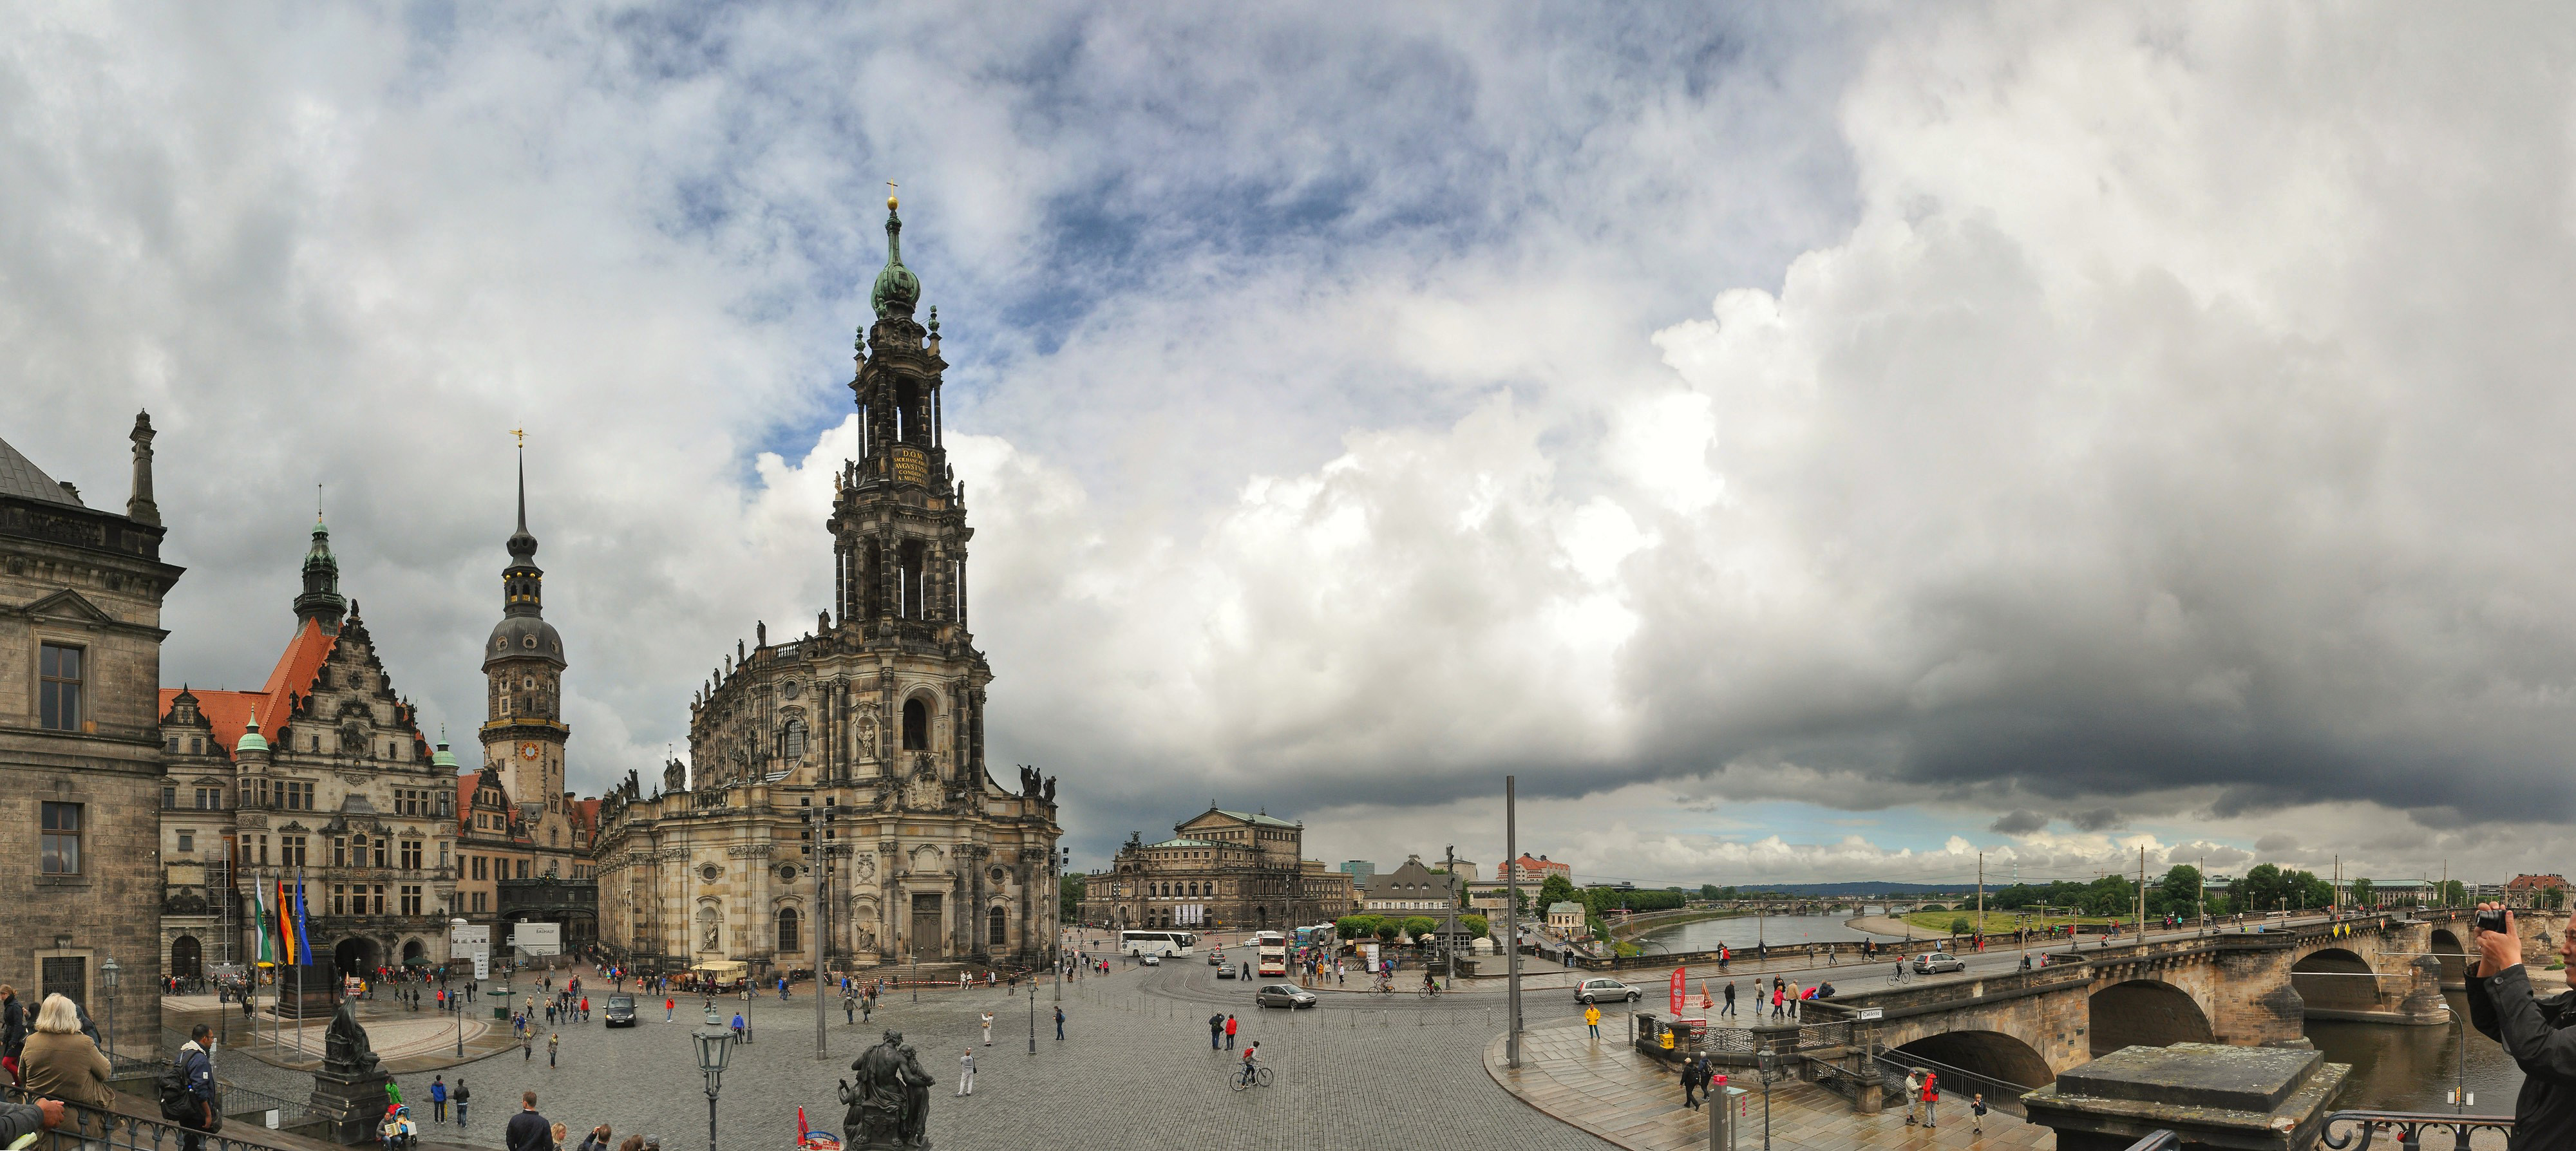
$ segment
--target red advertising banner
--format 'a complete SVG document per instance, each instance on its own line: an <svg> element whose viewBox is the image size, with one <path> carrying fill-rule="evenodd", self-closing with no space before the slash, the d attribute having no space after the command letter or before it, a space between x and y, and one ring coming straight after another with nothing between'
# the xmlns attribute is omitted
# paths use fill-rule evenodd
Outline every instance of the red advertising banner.
<svg viewBox="0 0 2576 1151"><path fill-rule="evenodd" d="M1676 967L1670 975L1670 1008L1673 1015L1677 1017L1685 1010L1686 992L1686 968Z"/></svg>

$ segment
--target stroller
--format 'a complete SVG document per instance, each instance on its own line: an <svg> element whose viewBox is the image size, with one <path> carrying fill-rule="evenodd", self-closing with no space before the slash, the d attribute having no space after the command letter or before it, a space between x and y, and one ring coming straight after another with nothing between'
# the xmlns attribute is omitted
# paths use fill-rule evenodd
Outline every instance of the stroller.
<svg viewBox="0 0 2576 1151"><path fill-rule="evenodd" d="M841 1151L843 1144L839 1136L827 1131L810 1129L804 1108L800 1105L797 1109L797 1124L798 1134L796 1145L799 1151Z"/></svg>
<svg viewBox="0 0 2576 1151"><path fill-rule="evenodd" d="M418 1130L405 1105L391 1105L379 1127L378 1136L380 1151L411 1151L418 1145Z"/></svg>

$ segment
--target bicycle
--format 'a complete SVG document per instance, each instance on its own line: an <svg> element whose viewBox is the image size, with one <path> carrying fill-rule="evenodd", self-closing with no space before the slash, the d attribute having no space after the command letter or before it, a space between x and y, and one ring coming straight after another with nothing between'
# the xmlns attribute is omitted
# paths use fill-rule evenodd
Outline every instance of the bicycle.
<svg viewBox="0 0 2576 1151"><path fill-rule="evenodd" d="M1892 984L1901 984L1911 981L1914 977L1904 961L1901 960L1894 965L1894 971L1887 981Z"/></svg>
<svg viewBox="0 0 2576 1151"><path fill-rule="evenodd" d="M1394 988L1391 982L1385 981L1380 981L1370 988L1369 993L1392 996L1394 992Z"/></svg>
<svg viewBox="0 0 2576 1151"><path fill-rule="evenodd" d="M1267 1087L1272 1085L1273 1076L1270 1068L1247 1064L1240 1072L1230 1074L1229 1080L1232 1091L1241 1092L1254 1085Z"/></svg>
<svg viewBox="0 0 2576 1151"><path fill-rule="evenodd" d="M1417 998L1428 999L1434 998L1441 992L1436 984L1424 984L1417 991Z"/></svg>

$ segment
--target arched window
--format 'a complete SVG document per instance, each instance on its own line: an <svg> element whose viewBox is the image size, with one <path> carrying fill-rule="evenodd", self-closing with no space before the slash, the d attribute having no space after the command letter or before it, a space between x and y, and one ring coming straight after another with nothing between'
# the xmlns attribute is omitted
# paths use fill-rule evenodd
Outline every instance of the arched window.
<svg viewBox="0 0 2576 1151"><path fill-rule="evenodd" d="M798 913L794 907L781 908L777 916L778 950L782 953L791 954L800 951L799 925Z"/></svg>
<svg viewBox="0 0 2576 1151"><path fill-rule="evenodd" d="M1004 908L1000 906L993 906L988 913L988 945L995 947L1007 946L1007 919Z"/></svg>
<svg viewBox="0 0 2576 1151"><path fill-rule="evenodd" d="M782 733L782 753L785 758L792 760L801 758L805 754L806 746L806 730L800 719L790 719L784 726Z"/></svg>
<svg viewBox="0 0 2576 1151"><path fill-rule="evenodd" d="M920 618L924 613L925 598L922 586L924 566L924 546L918 541L910 541L899 546L897 555L901 582L898 615L908 618Z"/></svg>
<svg viewBox="0 0 2576 1151"><path fill-rule="evenodd" d="M928 719L927 708L920 699L906 701L903 712L902 747L907 750L928 750Z"/></svg>

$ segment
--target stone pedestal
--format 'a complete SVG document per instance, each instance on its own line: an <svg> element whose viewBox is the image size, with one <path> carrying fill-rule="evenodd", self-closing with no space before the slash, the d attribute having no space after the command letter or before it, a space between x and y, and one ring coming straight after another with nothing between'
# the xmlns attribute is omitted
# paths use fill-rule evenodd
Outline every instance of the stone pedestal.
<svg viewBox="0 0 2576 1151"><path fill-rule="evenodd" d="M390 1102L386 1089L390 1077L379 1064L364 1072L348 1073L327 1070L317 1073L309 1107L326 1126L320 1138L345 1145L374 1143L376 1131Z"/></svg>
<svg viewBox="0 0 2576 1151"><path fill-rule="evenodd" d="M276 1014L283 1019L323 1018L333 1015L338 1004L335 988L336 978L309 971L300 988L291 973L276 988Z"/></svg>
<svg viewBox="0 0 2576 1151"><path fill-rule="evenodd" d="M2351 1067L2326 1062L2319 1052L2291 1048L2182 1043L2163 1048L2132 1046L2060 1075L2051 1085L2022 1096L2031 1122L2055 1129L2059 1151L2121 1151L2160 1128L2176 1131L2186 1149L2217 1148L2268 1151L2298 1151L2314 1144Z"/></svg>

